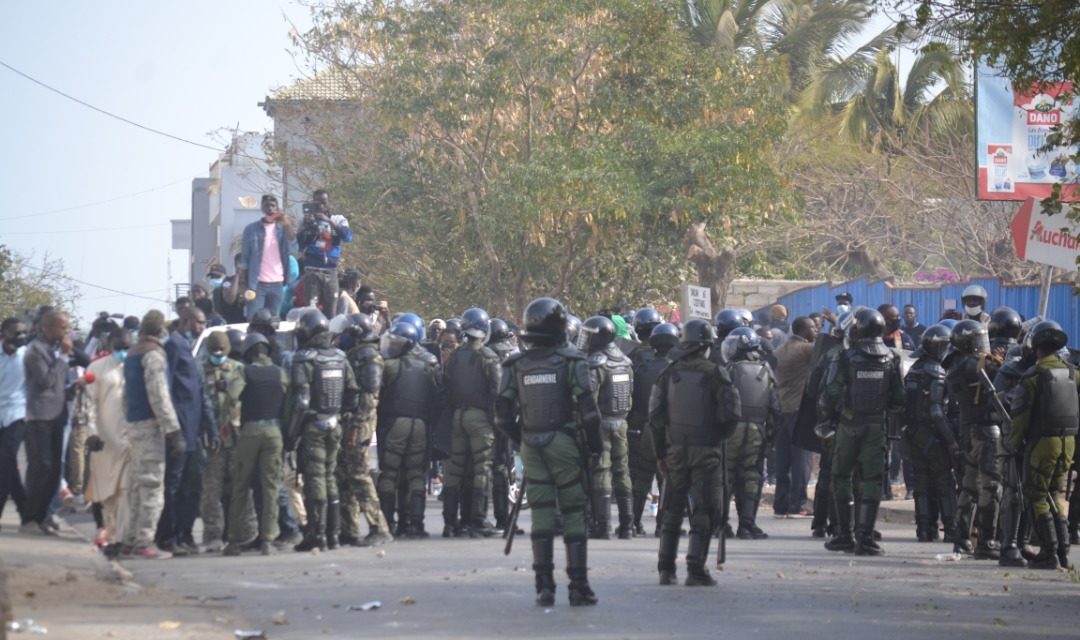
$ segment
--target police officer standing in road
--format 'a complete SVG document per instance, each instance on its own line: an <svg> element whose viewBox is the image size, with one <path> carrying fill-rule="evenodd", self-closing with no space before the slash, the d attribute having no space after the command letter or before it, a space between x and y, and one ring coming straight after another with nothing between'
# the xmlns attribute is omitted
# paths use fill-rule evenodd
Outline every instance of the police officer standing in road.
<svg viewBox="0 0 1080 640"><path fill-rule="evenodd" d="M494 431L493 421L495 399L499 392L501 373L500 360L494 351L485 346L490 332L490 318L485 310L471 307L462 314L462 333L465 339L451 354L445 365L443 373L447 399L452 408L451 454L443 490L443 511L445 527L452 531L456 528L459 503L464 487L471 487L471 513L464 514L465 530L470 537L491 537L497 533L486 521L486 504L490 489ZM471 477L465 473L471 469Z"/></svg>
<svg viewBox="0 0 1080 640"><path fill-rule="evenodd" d="M723 440L728 437L742 418L739 395L726 370L709 360L709 352L716 339L716 332L707 320L694 319L686 323L680 345L668 354L672 364L661 373L653 389L649 407L649 414L660 471L666 479L667 493L662 512L662 528L658 559L660 585L671 585L677 582L675 565L683 517L691 491L695 497L690 519L689 544L687 554L687 586L712 586L717 584L705 567L709 546L716 523L717 483L721 481Z"/></svg>
<svg viewBox="0 0 1080 640"><path fill-rule="evenodd" d="M510 469L514 453L509 439L501 429L495 429L492 462L492 506L496 530L505 530L509 523L509 503ZM500 318L494 318L490 324L490 337L488 345L497 355L501 364L519 351L514 339L514 335L508 323Z"/></svg>
<svg viewBox="0 0 1080 640"><path fill-rule="evenodd" d="M1067 345L1067 337L1059 324L1053 321L1042 321L1033 327L1028 339L1038 362L1025 373L1012 404L1012 427L1008 443L1009 451L1023 451L1026 463L1023 492L1033 514L1035 531L1040 543L1040 551L1028 564L1037 569L1067 568L1069 547L1068 526L1065 516L1064 483L1075 454L1075 441L1080 421L1080 372L1061 359L1057 352Z"/></svg>
<svg viewBox="0 0 1080 640"><path fill-rule="evenodd" d="M603 451L595 471L592 499L592 518L590 538L610 539L610 506L613 489L616 498L619 520L617 534L620 539L632 538L632 521L631 484L628 461L627 425L626 418L630 412L633 392L633 372L631 362L615 344L616 325L605 316L597 315L586 320L581 330L586 334L589 372L601 414L601 434L603 441Z"/></svg>
<svg viewBox="0 0 1080 640"><path fill-rule="evenodd" d="M337 547L340 528L340 506L335 472L342 433L339 414L354 412L357 406L359 391L353 371L342 351L331 346L328 320L320 311L314 309L304 313L299 319L294 330L299 348L293 356L289 395L292 404L285 449L293 452L299 445L300 469L304 482L304 500L309 522L303 540L293 548L297 551L324 550Z"/></svg>
<svg viewBox="0 0 1080 640"><path fill-rule="evenodd" d="M835 438L832 471L833 493L837 511L836 536L824 545L828 550L853 552L857 555L883 555L885 550L874 540L874 527L880 502L885 449L887 412L903 407L905 401L899 356L881 341L885 326L883 315L874 309L862 308L855 313L855 322L849 332L850 345L830 367L819 402L819 436ZM862 489L853 531L853 472L860 470Z"/></svg>
<svg viewBox="0 0 1080 640"><path fill-rule="evenodd" d="M532 548L538 606L553 606L555 598L553 546L555 533L556 505L561 513L569 579L569 601L572 606L595 605L598 601L588 582L587 571L587 536L585 518L586 490L582 475L589 463L580 443L579 432L583 432L588 453L598 457L604 448L600 434L600 415L594 395L584 354L567 346L567 311L561 303L551 298L543 297L531 301L524 311L524 331L520 336L527 350L506 360L496 410L497 426L521 447L527 498L532 511Z"/></svg>

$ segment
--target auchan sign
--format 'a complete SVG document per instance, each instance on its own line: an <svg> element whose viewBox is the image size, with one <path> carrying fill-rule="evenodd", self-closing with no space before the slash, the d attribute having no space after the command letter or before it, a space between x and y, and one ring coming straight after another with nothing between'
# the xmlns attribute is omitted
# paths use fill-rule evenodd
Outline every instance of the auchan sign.
<svg viewBox="0 0 1080 640"><path fill-rule="evenodd" d="M1078 270L1076 260L1080 252L1080 227L1067 219L1064 214L1049 216L1043 213L1037 199L1029 198L1020 207L1011 224L1011 233L1016 254L1020 259L1053 266L1068 271Z"/></svg>

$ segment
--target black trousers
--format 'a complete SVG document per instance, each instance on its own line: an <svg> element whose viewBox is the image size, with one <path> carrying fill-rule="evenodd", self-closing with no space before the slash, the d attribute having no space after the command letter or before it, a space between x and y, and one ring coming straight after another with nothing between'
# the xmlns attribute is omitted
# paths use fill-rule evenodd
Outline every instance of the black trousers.
<svg viewBox="0 0 1080 640"><path fill-rule="evenodd" d="M797 413L783 413L775 440L776 484L773 511L777 515L797 514L807 505L807 489L810 473L810 452L792 445L792 436L798 416Z"/></svg>
<svg viewBox="0 0 1080 640"><path fill-rule="evenodd" d="M66 424L66 415L62 415L58 418L46 421L28 420L25 435L26 452L28 461L26 479L27 505L25 515L28 521L43 523L48 515L49 507L60 485L62 465L64 428Z"/></svg>
<svg viewBox="0 0 1080 640"><path fill-rule="evenodd" d="M166 462L164 489L165 499L163 511L158 523L155 539L158 546L162 548L169 548L180 542L193 544L192 529L199 512L201 493L201 483L204 455L201 450L197 449L178 456L170 456Z"/></svg>
<svg viewBox="0 0 1080 640"><path fill-rule="evenodd" d="M9 497L13 500L22 520L25 521L27 516L27 497L18 471L17 454L25 436L26 425L24 420L20 420L0 429L0 514L2 514L5 505Z"/></svg>

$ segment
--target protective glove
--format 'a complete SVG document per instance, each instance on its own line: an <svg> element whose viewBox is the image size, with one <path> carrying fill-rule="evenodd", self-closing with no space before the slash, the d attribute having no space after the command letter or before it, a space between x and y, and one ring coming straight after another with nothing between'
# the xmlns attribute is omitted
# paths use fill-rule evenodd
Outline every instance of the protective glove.
<svg viewBox="0 0 1080 640"><path fill-rule="evenodd" d="M215 436L210 439L209 449L212 453L216 453L221 450L223 445L223 439L219 436Z"/></svg>
<svg viewBox="0 0 1080 640"><path fill-rule="evenodd" d="M169 433L165 437L168 453L173 456L181 456L187 452L187 448L184 436L181 430L178 429Z"/></svg>
<svg viewBox="0 0 1080 640"><path fill-rule="evenodd" d="M98 435L92 434L87 437L85 444L89 452L99 452L105 448L105 443Z"/></svg>

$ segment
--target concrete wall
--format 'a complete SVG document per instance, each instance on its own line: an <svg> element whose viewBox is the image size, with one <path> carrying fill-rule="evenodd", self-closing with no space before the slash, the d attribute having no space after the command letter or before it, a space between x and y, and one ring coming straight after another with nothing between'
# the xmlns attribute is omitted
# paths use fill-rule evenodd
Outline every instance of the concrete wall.
<svg viewBox="0 0 1080 640"><path fill-rule="evenodd" d="M823 284L827 281L775 280L742 279L735 279L727 291L726 308L743 308L754 310L775 303L783 296L793 291L807 287L811 287Z"/></svg>

